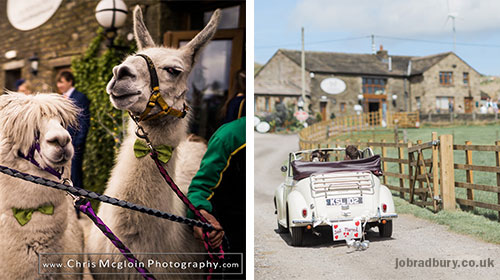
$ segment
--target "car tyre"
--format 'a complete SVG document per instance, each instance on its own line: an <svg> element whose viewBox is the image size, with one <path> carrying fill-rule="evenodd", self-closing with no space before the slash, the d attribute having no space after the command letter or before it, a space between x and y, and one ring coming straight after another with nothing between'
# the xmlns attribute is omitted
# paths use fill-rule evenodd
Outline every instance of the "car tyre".
<svg viewBox="0 0 500 280"><path fill-rule="evenodd" d="M291 241L292 246L300 246L302 245L304 229L303 227L292 227L290 230L292 242Z"/></svg>
<svg viewBox="0 0 500 280"><path fill-rule="evenodd" d="M283 226L278 222L280 221L277 221L277 225L278 233L285 233L287 232L287 228Z"/></svg>
<svg viewBox="0 0 500 280"><path fill-rule="evenodd" d="M382 224L381 222L378 226L379 230L379 236L382 237L388 238L392 236L393 226L392 220L387 220L386 224Z"/></svg>

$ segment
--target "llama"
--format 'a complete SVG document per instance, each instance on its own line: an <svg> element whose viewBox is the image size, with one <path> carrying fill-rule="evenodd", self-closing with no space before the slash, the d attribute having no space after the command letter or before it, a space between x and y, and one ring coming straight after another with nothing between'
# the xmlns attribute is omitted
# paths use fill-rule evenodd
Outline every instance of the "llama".
<svg viewBox="0 0 500 280"><path fill-rule="evenodd" d="M133 149L134 143L138 139L134 133L136 124L129 118L127 134L121 146L105 192L108 195L185 217L187 208L164 181L153 160L148 157L136 158ZM188 226L109 205L101 205L98 215L131 250L136 253L156 252L161 253L205 253L202 243L194 238L191 230ZM179 110L184 108L188 76L201 50L214 35L220 18L220 10L216 11L207 25L196 37L183 47L176 49L156 46L144 24L141 10L138 5L134 10L134 34L139 49L138 54L144 54L151 58L155 65L158 74L160 94L169 106ZM178 184L182 191L186 194L188 185L198 168L206 148L204 144L187 140L188 118L165 115L158 118L140 122L154 145L167 145L174 148L171 158L166 165L167 171ZM113 69L113 77L107 86L107 91L115 108L129 111L138 117L145 109L151 94L150 75L145 59L136 55L126 58L123 63ZM99 230L92 228L86 243L86 248L92 264L104 259L114 262L120 262L125 259L119 255L93 255L93 253L114 253L118 252ZM161 261L181 261L204 260L201 255L149 255L137 254L138 259L144 262L150 259ZM95 279L109 279L114 276L123 280L124 275L99 275L95 273L135 272L133 268L119 270L98 265L90 268ZM160 267L145 267L159 279L168 275L157 274L173 271ZM128 279L141 279L140 274L127 275ZM150 113L154 114L160 110L157 105ZM200 273L204 271L195 269L190 272ZM177 174L175 170L182 170L183 174ZM177 166L181 161L183 166ZM175 272L187 272L183 270Z"/></svg>
<svg viewBox="0 0 500 280"><path fill-rule="evenodd" d="M62 275L39 274L38 255L43 263L59 263L72 265L83 260L82 255L40 255L40 253L83 253L83 232L77 219L70 197L63 192L2 174L0 178L0 252L0 274L2 279L61 279ZM73 150L70 136L65 127L75 124L79 109L68 100L57 94L44 94L30 95L10 92L0 96L0 164L27 173L53 180L60 181L56 175L42 169L49 167L56 171L63 172L63 178L69 178L70 167ZM40 150L34 153L34 158L40 164L40 168L20 156L27 155L36 139L38 135ZM36 209L28 220L13 216L15 209ZM79 273L83 270L70 267L45 271L42 266L41 273ZM66 275L63 279L81 279L81 275ZM53 210L39 207L51 205Z"/></svg>

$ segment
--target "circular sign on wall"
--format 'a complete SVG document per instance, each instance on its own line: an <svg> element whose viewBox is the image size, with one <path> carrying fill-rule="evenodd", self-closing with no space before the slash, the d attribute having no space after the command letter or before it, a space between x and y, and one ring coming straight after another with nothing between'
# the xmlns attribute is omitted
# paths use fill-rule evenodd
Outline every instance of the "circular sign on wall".
<svg viewBox="0 0 500 280"><path fill-rule="evenodd" d="M336 78L326 78L321 82L320 86L323 91L329 94L338 94L344 92L346 88L346 85L344 81L340 79Z"/></svg>
<svg viewBox="0 0 500 280"><path fill-rule="evenodd" d="M61 4L62 0L25 0L21 1L17 0L7 0L7 16L9 21L16 29L24 31L30 30L38 27L48 21L56 11Z"/></svg>

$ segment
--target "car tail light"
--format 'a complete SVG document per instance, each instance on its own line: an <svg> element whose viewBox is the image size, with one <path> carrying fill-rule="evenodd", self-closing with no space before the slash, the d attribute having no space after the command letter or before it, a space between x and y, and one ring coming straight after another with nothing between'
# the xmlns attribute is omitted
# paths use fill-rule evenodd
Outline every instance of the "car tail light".
<svg viewBox="0 0 500 280"><path fill-rule="evenodd" d="M382 209L384 213L387 211L387 205L386 204L382 204Z"/></svg>
<svg viewBox="0 0 500 280"><path fill-rule="evenodd" d="M302 216L305 218L307 215L307 209L304 208L302 211Z"/></svg>

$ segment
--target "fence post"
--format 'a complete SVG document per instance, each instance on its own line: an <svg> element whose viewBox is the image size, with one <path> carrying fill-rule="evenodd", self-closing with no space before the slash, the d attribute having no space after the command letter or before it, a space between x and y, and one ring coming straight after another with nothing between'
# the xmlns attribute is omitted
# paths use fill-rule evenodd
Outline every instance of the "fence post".
<svg viewBox="0 0 500 280"><path fill-rule="evenodd" d="M395 143L398 143L399 141L399 137L398 132L399 134L398 128L398 124L396 123L394 127L394 133Z"/></svg>
<svg viewBox="0 0 500 280"><path fill-rule="evenodd" d="M421 165L421 161L425 161L425 159L423 159L423 153L418 152L417 158L416 165L417 163L416 170L418 175L421 175L426 173L426 170L423 169L425 168ZM418 195L419 199L423 201L425 197L425 194L421 193L420 192L425 186L422 180L417 180L418 182L419 190L419 194ZM421 145L423 141L421 140L417 140L417 145Z"/></svg>
<svg viewBox="0 0 500 280"><path fill-rule="evenodd" d="M496 151L496 166L499 167L500 165L500 152ZM497 173L497 186L500 186L500 173ZM498 193L497 196L497 203L500 204L500 193ZM497 147L500 146L500 141L496 141L495 144ZM498 220L500 223L500 210L498 213Z"/></svg>
<svg viewBox="0 0 500 280"><path fill-rule="evenodd" d="M326 140L330 139L329 138L329 134L330 126L328 125L326 125Z"/></svg>
<svg viewBox="0 0 500 280"><path fill-rule="evenodd" d="M397 146L398 152L398 157L400 161L404 159L404 148L399 146ZM399 162L399 170L400 174L404 174L404 164L401 162ZM404 179L402 178L400 178L400 188L404 188L405 186ZM402 190L400 190L400 197L404 199L404 191ZM396 141L396 145L404 143L401 141L397 142ZM396 128L397 130L397 125Z"/></svg>
<svg viewBox="0 0 500 280"><path fill-rule="evenodd" d="M472 151L470 150L466 150L465 153L466 157L465 158L465 164L468 165L472 165ZM466 170L466 182L472 184L473 184L473 171L471 170ZM474 200L474 190L469 188L467 188L467 199L470 200ZM469 206L466 208L472 211L474 210L474 206ZM465 145L471 145L471 141L465 141Z"/></svg>
<svg viewBox="0 0 500 280"><path fill-rule="evenodd" d="M416 178L414 178L413 173L414 173L412 163L415 162L414 153L412 152L408 152L408 165L409 185L409 201L412 205L414 203L415 189L416 181L415 183ZM410 141L407 145L408 149L412 147L412 143ZM414 169L418 170L418 165L416 165ZM417 158L417 162L418 164L418 160Z"/></svg>
<svg viewBox="0 0 500 280"><path fill-rule="evenodd" d="M438 145L434 145L432 149L432 163L433 195L433 201L434 211L437 212L438 210L438 204L437 204L440 193L439 184L439 177L438 160L438 156L439 146ZM433 142L438 140L437 133L438 132L432 132L432 140Z"/></svg>
<svg viewBox="0 0 500 280"><path fill-rule="evenodd" d="M340 155L339 151L336 151L335 154L336 161L339 161L339 153ZM335 146L336 148L340 148L340 145L338 139L336 139Z"/></svg>
<svg viewBox="0 0 500 280"><path fill-rule="evenodd" d="M387 149L384 145L381 148L381 152L383 160L382 159L383 170L384 172L387 171L387 164L385 160L385 159L387 156ZM387 179L385 175L383 177L383 184L386 185L387 185ZM382 141L383 144L387 143L386 142L386 140L384 138Z"/></svg>
<svg viewBox="0 0 500 280"><path fill-rule="evenodd" d="M450 211L456 211L455 185L454 174L453 146L453 139L452 135L440 135L440 154L441 178L441 182L443 201L443 209Z"/></svg>

